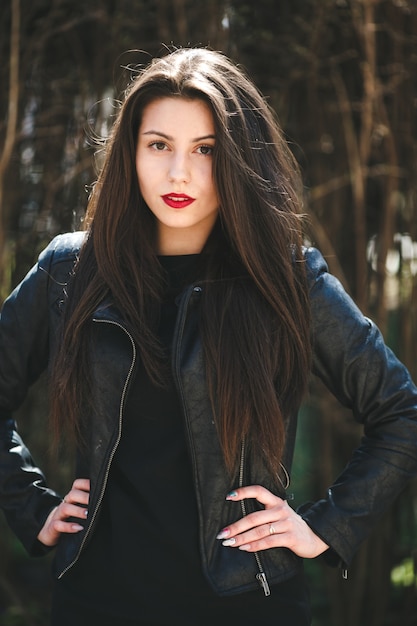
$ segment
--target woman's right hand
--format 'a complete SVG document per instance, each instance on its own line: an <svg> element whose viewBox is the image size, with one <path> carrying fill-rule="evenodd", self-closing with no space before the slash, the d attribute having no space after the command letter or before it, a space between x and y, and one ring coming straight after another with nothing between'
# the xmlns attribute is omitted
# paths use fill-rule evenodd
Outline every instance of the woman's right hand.
<svg viewBox="0 0 417 626"><path fill-rule="evenodd" d="M59 506L53 509L50 513L37 537L40 542L47 546L53 546L57 544L61 533L76 533L81 531L85 527L73 521L68 521L68 518L78 518L84 520L87 518L90 486L90 479L75 479L71 489Z"/></svg>

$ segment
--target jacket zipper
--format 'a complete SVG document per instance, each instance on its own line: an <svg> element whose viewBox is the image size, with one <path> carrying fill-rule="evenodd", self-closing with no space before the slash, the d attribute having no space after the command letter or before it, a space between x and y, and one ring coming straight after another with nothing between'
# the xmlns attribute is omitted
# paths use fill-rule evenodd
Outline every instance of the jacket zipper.
<svg viewBox="0 0 417 626"><path fill-rule="evenodd" d="M120 441L122 429L122 424L124 408L128 384L130 380L136 361L137 354L136 347L133 337L126 328L119 323L113 320L104 320L93 318L93 322L99 323L112 324L122 329L131 341L133 352L131 364L124 385L120 402L118 426L118 436L109 456L105 473L99 497L93 513L89 518L89 523L86 529L85 534L78 551L74 559L61 573L58 577L59 580L66 572L72 568L78 560L81 553L89 536L102 501L107 483L111 465L113 459Z"/></svg>
<svg viewBox="0 0 417 626"><path fill-rule="evenodd" d="M173 352L174 362L174 369L177 381L177 385L181 398L183 406L185 406L183 398L182 388L180 383L179 368L179 362L178 358L180 342L178 338L182 335L189 303L193 293L201 293L201 287L195 286L189 292L187 297L183 300L182 307L182 314L179 321L174 339L175 352ZM265 596L269 596L271 592L266 575L264 571L259 553L255 551L254 556L256 561L258 572L256 578L264 592ZM239 475L239 487L243 486L245 455L245 443L243 440L241 451L241 457ZM246 516L246 506L245 501L241 501L241 508L243 516ZM185 419L189 442L190 436L188 420ZM190 445L193 463L195 465L194 451Z"/></svg>
<svg viewBox="0 0 417 626"><path fill-rule="evenodd" d="M266 597L270 595L271 593L268 581L264 570L259 552L253 552L257 564L258 572L256 575L256 578L260 585ZM241 449L241 455L239 471L239 488L243 487L244 477L245 453L245 442L243 439ZM240 501L242 513L244 517L247 515L245 499Z"/></svg>

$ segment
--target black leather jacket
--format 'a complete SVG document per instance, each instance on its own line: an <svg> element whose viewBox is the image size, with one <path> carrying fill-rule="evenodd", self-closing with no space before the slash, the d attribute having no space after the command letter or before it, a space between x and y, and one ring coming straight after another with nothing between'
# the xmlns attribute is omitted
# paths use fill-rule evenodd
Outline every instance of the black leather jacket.
<svg viewBox="0 0 417 626"><path fill-rule="evenodd" d="M311 248L305 251L310 287L312 315L313 370L342 404L351 408L356 419L364 425L364 436L351 461L322 500L301 509L301 514L314 531L331 546L327 556L337 562L348 564L358 546L382 513L417 470L417 391L407 371L385 345L380 333L373 323L363 316L335 278L328 274L326 264L318 251ZM28 387L46 368L56 342L66 284L84 235L76 233L56 237L41 255L37 264L4 304L0 324L0 503L12 528L31 554L40 554L46 549L35 539L50 510L61 501L60 496L47 488L44 478L18 434L12 413L22 403ZM197 317L201 288L192 284L181 296L173 346L172 366L177 389L182 402L200 521L200 550L203 569L213 588L221 595L243 592L261 585L268 594L268 585L277 583L296 573L301 565L300 559L287 549L272 549L255 554L224 548L216 538L219 529L250 511L251 501L243 512L240 503L225 502L225 494L240 484L260 484L273 489L273 484L261 463L256 460L247 461L243 443L240 476L231 484L225 472L206 388ZM103 303L96 312L92 324L92 387L94 414L89 417L91 423L88 461L79 465L76 475L91 478L89 513L84 532L61 537L55 560L56 574L61 577L77 560L93 531L105 490L111 463L121 436L124 406L138 358L132 335L111 303ZM287 437L281 477L282 490L278 495L285 497L294 448L296 416L287 421Z"/></svg>

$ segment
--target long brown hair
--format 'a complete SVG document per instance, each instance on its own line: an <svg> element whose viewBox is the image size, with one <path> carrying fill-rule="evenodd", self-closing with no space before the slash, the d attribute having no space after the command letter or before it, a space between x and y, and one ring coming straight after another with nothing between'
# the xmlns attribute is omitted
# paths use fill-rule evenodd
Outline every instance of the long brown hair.
<svg viewBox="0 0 417 626"><path fill-rule="evenodd" d="M135 166L136 143L143 110L153 99L168 96L202 99L211 107L216 131L216 144L213 157L213 176L219 200L219 219L208 245L211 260L204 283L200 323L206 362L207 379L219 435L227 467L232 471L236 467L242 438L246 438L254 452L260 454L273 472L279 471L284 444L286 419L298 409L306 384L310 362L309 306L303 260L300 206L300 179L297 166L270 108L245 73L220 53L198 48L177 50L155 60L137 75L128 89L109 138L104 165L93 191L86 216L87 236L69 288L62 341L53 369L51 412L56 425L64 416L74 432L80 431L79 414L82 406L88 405L88 359L84 348L92 312L108 294L132 329L146 370L154 384L163 384L163 351L156 334L156 321L163 284L163 276L157 259L155 221L139 192Z"/></svg>

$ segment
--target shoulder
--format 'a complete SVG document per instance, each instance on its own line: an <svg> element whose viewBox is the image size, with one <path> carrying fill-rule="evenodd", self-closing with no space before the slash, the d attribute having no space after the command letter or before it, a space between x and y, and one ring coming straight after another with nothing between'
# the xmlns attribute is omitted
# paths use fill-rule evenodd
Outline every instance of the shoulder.
<svg viewBox="0 0 417 626"><path fill-rule="evenodd" d="M310 288L313 287L314 283L322 277L323 275L328 273L328 266L324 258L319 250L313 247L303 247L303 254L306 266L306 271L308 283Z"/></svg>
<svg viewBox="0 0 417 626"><path fill-rule="evenodd" d="M66 233L57 235L41 253L38 258L37 269L46 277L51 281L50 284L55 284L59 289L67 284L72 273L82 247L87 238L87 232L81 231Z"/></svg>
<svg viewBox="0 0 417 626"><path fill-rule="evenodd" d="M369 321L361 312L338 278L331 274L325 260L319 250L313 247L308 247L303 250L304 257L306 265L306 271L313 322L317 323L321 320L326 327L328 327L331 319L343 320L346 325L349 320L356 323L359 321L367 328L369 325Z"/></svg>
<svg viewBox="0 0 417 626"><path fill-rule="evenodd" d="M73 262L77 258L81 248L87 236L87 233L83 231L74 232L61 234L56 236L43 251L40 255L38 261L40 266L47 266L53 264L65 262Z"/></svg>

